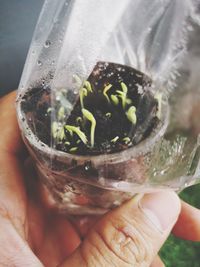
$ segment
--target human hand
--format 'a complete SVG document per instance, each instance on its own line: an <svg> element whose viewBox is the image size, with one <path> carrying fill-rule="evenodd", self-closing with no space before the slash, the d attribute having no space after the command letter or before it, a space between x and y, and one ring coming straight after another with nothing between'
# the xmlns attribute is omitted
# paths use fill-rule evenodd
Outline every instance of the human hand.
<svg viewBox="0 0 200 267"><path fill-rule="evenodd" d="M52 209L40 195L41 189L36 177L32 177L34 172L29 170L28 175L25 166L26 154L17 123L15 109L15 92L0 100L0 196L0 266L22 266L39 267L43 266L54 267L72 267L115 266L119 267L138 266L163 266L161 261L156 256L159 250L171 231L178 218L180 211L180 202L176 194L172 192L164 192L139 196L125 203L120 207L108 213L96 221L92 228L93 219L84 219L85 224L81 225L78 221L70 222L65 216L59 215ZM194 240L200 240L200 212L183 202L179 219L174 230L177 235Z"/></svg>

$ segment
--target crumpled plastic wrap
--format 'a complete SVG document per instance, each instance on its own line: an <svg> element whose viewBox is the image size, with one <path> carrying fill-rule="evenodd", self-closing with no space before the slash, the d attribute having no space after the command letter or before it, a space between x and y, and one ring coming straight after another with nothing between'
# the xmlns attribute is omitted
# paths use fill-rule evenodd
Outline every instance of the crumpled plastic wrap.
<svg viewBox="0 0 200 267"><path fill-rule="evenodd" d="M60 211L73 214L101 214L117 206L137 193L154 191L169 188L178 191L197 182L200 177L200 119L200 80L199 76L200 42L200 18L198 1L193 0L134 0L117 1L113 0L46 0L40 15L27 58L18 91L17 106L18 119L24 141L35 163L42 182L53 202Z"/></svg>

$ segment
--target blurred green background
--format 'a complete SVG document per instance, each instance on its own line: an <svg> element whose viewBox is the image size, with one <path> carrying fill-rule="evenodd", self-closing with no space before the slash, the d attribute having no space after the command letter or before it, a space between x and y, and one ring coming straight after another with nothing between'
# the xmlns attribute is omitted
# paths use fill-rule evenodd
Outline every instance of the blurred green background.
<svg viewBox="0 0 200 267"><path fill-rule="evenodd" d="M160 253L160 255L166 266L167 267L200 267L200 242L194 242L182 240L181 239L170 236L170 237L165 244ZM198 208L200 208L200 184L199 184L186 189L180 195L180 197L188 203L189 203Z"/></svg>

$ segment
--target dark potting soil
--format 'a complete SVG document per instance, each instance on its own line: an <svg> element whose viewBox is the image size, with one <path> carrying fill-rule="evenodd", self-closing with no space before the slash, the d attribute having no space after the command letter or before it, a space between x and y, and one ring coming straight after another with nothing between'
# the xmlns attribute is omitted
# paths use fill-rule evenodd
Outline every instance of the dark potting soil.
<svg viewBox="0 0 200 267"><path fill-rule="evenodd" d="M81 155L96 155L106 153L112 153L124 150L128 148L136 145L149 136L156 127L159 122L157 115L158 111L158 101L153 95L150 90L152 83L151 79L142 73L130 67L113 63L102 62L98 62L87 80L92 88L91 92L87 91L87 96L84 97L84 108L81 104L80 97L70 95L70 99L75 98L75 105L70 113L66 113L59 122L57 115L61 107L59 100L54 102L55 106L51 108L51 97L57 98L51 95L50 88L45 88L41 86L29 90L23 98L22 104L22 109L26 115L27 122L35 135L43 142L50 146L53 140L54 148L66 152ZM86 135L88 141L86 145L80 139L78 135L74 133L72 137L70 132L63 127L64 134L61 139L52 137L52 122L60 123L63 125L69 125L77 127ZM94 145L93 147L90 142L91 132L91 122L83 117L82 108L91 112L96 121ZM126 98L129 100L124 107L122 101L117 92L122 90L122 83L126 85L127 90ZM127 117L127 112L133 105L136 109L136 122L132 123ZM63 91L62 97L67 99L72 91ZM113 94L119 99L117 104L110 99ZM109 90L104 95L104 89L107 85L111 86Z"/></svg>

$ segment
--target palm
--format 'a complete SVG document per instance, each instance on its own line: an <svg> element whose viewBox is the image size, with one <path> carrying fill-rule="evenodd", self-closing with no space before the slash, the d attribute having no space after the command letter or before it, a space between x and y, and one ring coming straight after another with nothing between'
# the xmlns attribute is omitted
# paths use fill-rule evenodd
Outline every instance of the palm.
<svg viewBox="0 0 200 267"><path fill-rule="evenodd" d="M25 160L24 149L17 124L14 104L15 94L12 94L7 97L0 100L0 118L1 130L0 148L1 152L0 157L0 169L2 173L0 191L0 229L5 229L5 241L10 238L7 233L16 230L15 237L17 243L20 236L26 242L41 261L47 266L56 266L65 258L74 251L74 250L80 243L80 238L78 233L69 221L63 216L57 214L42 201L39 196L39 188L37 179L33 169L27 168L27 160ZM5 103L13 103L9 107ZM13 242L13 240L8 240L8 247L10 242ZM0 240L4 235L0 233ZM5 243L5 250L8 249Z"/></svg>
<svg viewBox="0 0 200 267"><path fill-rule="evenodd" d="M63 216L59 215L54 211L46 206L38 197L38 187L32 183L31 186L31 195L28 191L28 210L27 217L29 232L29 243L32 249L38 258L43 262L45 266L56 266L60 263L78 247L80 243L80 238L78 233L69 221Z"/></svg>

